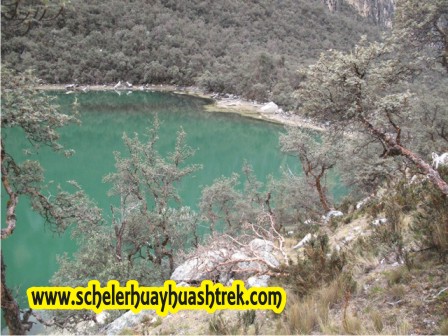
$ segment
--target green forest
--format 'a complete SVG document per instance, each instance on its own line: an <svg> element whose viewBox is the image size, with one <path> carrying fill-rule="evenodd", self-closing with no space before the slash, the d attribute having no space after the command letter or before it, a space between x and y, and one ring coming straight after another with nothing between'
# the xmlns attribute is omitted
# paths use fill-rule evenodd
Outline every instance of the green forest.
<svg viewBox="0 0 448 336"><path fill-rule="evenodd" d="M123 286L130 278L146 286L159 286L169 278L184 286L196 286L205 278L227 286L235 280L243 280L248 287L280 286L286 290L288 299L284 312L277 314L264 310L222 311L209 315L204 311L188 311L161 318L149 310L135 315L118 310L97 314L89 310L57 310L43 314L19 305L13 284L8 283L8 266L1 255L1 277L2 325L12 334L31 334L34 325L43 325L47 334L272 334L448 334L448 75L448 0L396 0L391 27L380 26L357 11L353 1L339 1L336 12L320 1L173 1L169 0L79 1L10 0L1 4L2 24L1 116L2 240L10 239L19 223L16 213L19 202L27 202L53 232L69 231L79 250L58 258L59 269L50 280L51 286L86 286L89 280L118 280ZM7 147L6 131L18 128L34 152L44 146L60 154L60 161L77 154L62 144L60 134L65 126L80 124L79 103L76 96L68 111L59 109L52 95L40 89L43 84L115 85L119 81L140 85L155 84L198 87L206 93L231 94L262 103L272 101L296 116L323 126L320 133L289 123L279 135L279 151L295 158L301 163L300 173L285 169L281 177L259 181L249 161L230 176L217 176L212 184L203 186L196 212L183 204L179 189L183 181L203 167L190 161L197 151L189 145L189 135L180 127L173 146L165 156L157 146L163 135L156 115L145 134L123 134L123 152L114 150L115 170L103 178L110 186L109 195L119 200L106 214L76 181L70 181L70 188L58 187L49 198L44 163L34 160L18 160ZM332 173L350 193L341 200L335 200L329 190ZM365 1L374 9L379 1Z"/></svg>
<svg viewBox="0 0 448 336"><path fill-rule="evenodd" d="M136 84L156 84L195 85L211 91L237 94L249 99L262 101L273 100L282 105L291 106L295 104L291 96L300 79L296 72L299 65L308 64L322 52L332 48L347 50L364 34L372 38L380 36L380 28L368 23L347 6L343 7L340 12L331 14L320 1L226 1L76 1L68 2L63 13L53 20L44 20L27 32L28 25L20 25L11 32L7 21L3 20L3 34L8 43L2 46L2 59L18 70L33 68L39 78L49 83L108 84L121 80ZM59 9L56 5L49 17L58 13Z"/></svg>

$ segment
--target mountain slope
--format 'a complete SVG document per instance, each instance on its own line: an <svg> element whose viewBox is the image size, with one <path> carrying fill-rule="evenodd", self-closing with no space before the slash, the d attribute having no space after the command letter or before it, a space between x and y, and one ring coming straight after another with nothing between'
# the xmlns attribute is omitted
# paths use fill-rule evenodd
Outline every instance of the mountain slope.
<svg viewBox="0 0 448 336"><path fill-rule="evenodd" d="M310 62L327 49L348 49L358 41L362 34L376 39L380 30L357 14L348 5L332 14L321 1L255 1L250 3L240 0L210 1L197 0L185 2L161 0L155 1L85 1L75 0L62 17L21 37L10 37L7 30L2 31L2 55L4 62L10 62L16 69L35 68L42 79L50 83L78 82L86 84L115 82L119 80L125 80L135 83L168 83L180 85L199 85L212 91L235 93L260 101L272 99L281 104L292 106L291 93L300 81L295 72L299 66Z"/></svg>

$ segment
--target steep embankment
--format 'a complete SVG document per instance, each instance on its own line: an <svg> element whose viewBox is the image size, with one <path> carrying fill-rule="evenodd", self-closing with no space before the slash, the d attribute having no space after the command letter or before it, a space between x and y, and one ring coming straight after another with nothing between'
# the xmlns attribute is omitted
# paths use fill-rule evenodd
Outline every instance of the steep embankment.
<svg viewBox="0 0 448 336"><path fill-rule="evenodd" d="M413 210L394 218L388 208L389 204L404 196L398 193L392 196L386 192L381 196L371 197L358 204L357 210L353 203L345 216L335 218L318 228L308 225L308 231L297 232L287 239L285 249L291 259L287 277L280 277L270 280L270 285L283 286L288 294L286 309L279 315L266 311L235 311L227 310L210 315L203 311L183 311L160 318L153 311L144 311L135 315L130 311L114 321L109 316L109 321L102 316L100 325L90 324L91 331L113 335L120 334L146 334L150 335L171 334L376 334L445 334L448 330L448 265L434 247L417 237L411 223L418 220L419 214ZM314 232L315 238L305 243L299 248L293 248L306 232ZM408 188L421 188L410 184Z"/></svg>

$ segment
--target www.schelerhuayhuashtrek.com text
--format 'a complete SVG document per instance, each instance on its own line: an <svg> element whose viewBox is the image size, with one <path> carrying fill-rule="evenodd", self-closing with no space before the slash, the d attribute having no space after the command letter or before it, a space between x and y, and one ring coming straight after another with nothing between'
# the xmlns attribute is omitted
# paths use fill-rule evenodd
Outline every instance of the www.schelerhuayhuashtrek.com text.
<svg viewBox="0 0 448 336"><path fill-rule="evenodd" d="M142 310L154 309L161 317L182 310L205 310L211 314L217 310L230 309L244 310L253 309L266 309L279 313L283 311L286 303L286 294L283 288L277 287L263 287L246 289L243 282L239 280L234 281L230 287L226 287L221 284L216 284L209 280L204 280L199 287L177 287L175 281L167 280L162 287L140 287L137 281L129 280L124 287L120 286L119 282L115 280L110 281L103 288L98 280L91 280L86 287L32 287L27 290L29 304L31 309L73 310L88 309L98 313L104 310L123 309L131 310L136 313Z"/></svg>

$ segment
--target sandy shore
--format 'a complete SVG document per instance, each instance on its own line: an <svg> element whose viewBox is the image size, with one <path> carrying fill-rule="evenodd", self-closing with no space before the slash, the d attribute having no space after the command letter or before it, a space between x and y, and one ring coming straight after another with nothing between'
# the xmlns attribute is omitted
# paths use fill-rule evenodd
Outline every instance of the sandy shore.
<svg viewBox="0 0 448 336"><path fill-rule="evenodd" d="M171 85L155 85L135 86L129 87L123 86L117 90L111 85L80 85L76 88L65 89L67 85L57 84L44 84L39 86L39 89L51 91L65 91L68 93L81 93L89 91L153 91L172 92L178 94L184 94L213 100L213 103L205 106L205 110L210 112L235 113L248 117L269 122L286 125L312 129L320 131L325 131L324 127L315 123L310 120L306 120L292 113L280 111L267 113L262 111L264 104L248 101L232 95L225 95L223 96L211 93L207 93L196 87L182 87Z"/></svg>

